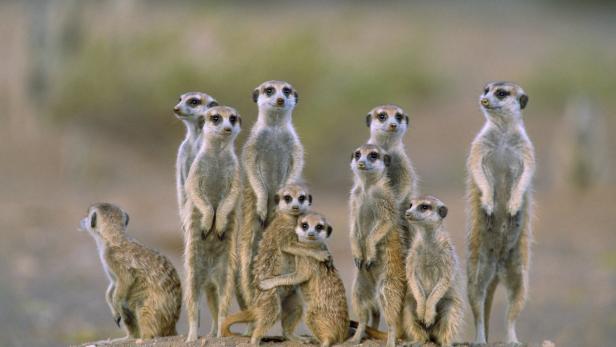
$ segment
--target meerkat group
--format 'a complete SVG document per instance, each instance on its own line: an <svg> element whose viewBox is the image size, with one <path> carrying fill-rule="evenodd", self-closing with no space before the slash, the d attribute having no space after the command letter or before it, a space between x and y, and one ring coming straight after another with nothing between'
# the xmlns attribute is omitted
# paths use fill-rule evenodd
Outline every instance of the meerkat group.
<svg viewBox="0 0 616 347"><path fill-rule="evenodd" d="M365 337L386 340L387 347L394 347L398 342L429 343L451 346L462 320L463 306L458 258L444 223L449 208L434 196L419 196L418 177L403 144L411 119L401 107L389 104L374 107L365 118L371 133L366 143L352 152L351 165L354 181L349 198L350 249L356 269L351 294L351 308L358 321L350 320L344 287L325 242L334 230L324 215L311 210L312 196L303 182L304 150L291 121L299 94L289 82L273 80L260 84L251 95L258 108L257 118L238 158L234 145L243 120L234 108L220 105L212 96L197 91L183 94L173 112L186 126L186 137L178 151L176 170L177 197L184 239L184 292L174 268L166 258L127 237L128 214L113 204L93 204L80 226L95 238L104 269L110 281L106 297L115 322L124 325L128 339L174 335L183 296L188 314L188 341L198 340L200 300L204 291L212 319L209 337L236 336L229 328L236 323L245 323L252 344L259 344L272 326L280 320L284 339L305 344L312 339L295 335L294 330L302 318L323 347L348 341L358 345ZM486 84L479 103L487 121L473 142L468 159L467 294L475 321L476 343L486 343L493 295L500 281L508 290L507 342L518 343L514 324L525 302L528 285L532 206L531 185L535 167L533 146L526 133L521 114L529 99L523 89L512 82L497 82ZM234 293L241 311L227 315ZM382 314L387 326L386 332L378 331Z"/></svg>

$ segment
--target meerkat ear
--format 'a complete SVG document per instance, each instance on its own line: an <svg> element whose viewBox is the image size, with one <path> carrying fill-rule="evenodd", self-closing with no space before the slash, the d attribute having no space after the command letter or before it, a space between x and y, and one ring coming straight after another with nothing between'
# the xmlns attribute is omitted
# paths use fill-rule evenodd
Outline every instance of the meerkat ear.
<svg viewBox="0 0 616 347"><path fill-rule="evenodd" d="M372 116L373 115L370 114L366 115L366 123L367 127L370 127L371 126Z"/></svg>
<svg viewBox="0 0 616 347"><path fill-rule="evenodd" d="M275 204L276 204L277 206L280 201L280 196L279 194L275 194L274 199Z"/></svg>
<svg viewBox="0 0 616 347"><path fill-rule="evenodd" d="M97 213L95 212L93 212L90 219L90 224L91 228L96 228L97 220Z"/></svg>
<svg viewBox="0 0 616 347"><path fill-rule="evenodd" d="M125 217L124 226L127 227L129 223L130 219L130 217L128 213L125 213Z"/></svg>
<svg viewBox="0 0 616 347"><path fill-rule="evenodd" d="M448 212L448 208L445 206L440 206L438 209L438 213L441 218L443 219L447 216Z"/></svg>
<svg viewBox="0 0 616 347"><path fill-rule="evenodd" d="M327 228L327 237L330 237L333 230L332 226L330 225L328 225Z"/></svg>
<svg viewBox="0 0 616 347"><path fill-rule="evenodd" d="M299 100L299 96L297 92L295 91L294 90L295 103L297 104Z"/></svg>
<svg viewBox="0 0 616 347"><path fill-rule="evenodd" d="M406 114L404 114L404 115L406 122L408 128L409 125L409 116Z"/></svg>
<svg viewBox="0 0 616 347"><path fill-rule="evenodd" d="M205 123L205 117L203 116L199 116L198 121L198 128L201 129L204 127Z"/></svg>
<svg viewBox="0 0 616 347"><path fill-rule="evenodd" d="M206 105L208 106L206 107L211 108L217 106L219 106L219 103L216 101L214 100L212 101Z"/></svg>
<svg viewBox="0 0 616 347"><path fill-rule="evenodd" d="M524 109L526 106L528 102L528 96L525 94L523 94L519 97L520 109Z"/></svg>
<svg viewBox="0 0 616 347"><path fill-rule="evenodd" d="M242 123L242 119L240 115L237 115L238 124L240 125L241 128Z"/></svg>
<svg viewBox="0 0 616 347"><path fill-rule="evenodd" d="M256 103L258 99L259 93L259 89L257 88L258 89L254 89L252 93L252 97L253 101L254 102Z"/></svg>
<svg viewBox="0 0 616 347"><path fill-rule="evenodd" d="M386 154L383 156L383 160L386 167L389 167L391 163L391 159L390 155Z"/></svg>
<svg viewBox="0 0 616 347"><path fill-rule="evenodd" d="M312 204L313 199L312 201L312 195L310 194L309 193L308 198L309 205L313 205Z"/></svg>

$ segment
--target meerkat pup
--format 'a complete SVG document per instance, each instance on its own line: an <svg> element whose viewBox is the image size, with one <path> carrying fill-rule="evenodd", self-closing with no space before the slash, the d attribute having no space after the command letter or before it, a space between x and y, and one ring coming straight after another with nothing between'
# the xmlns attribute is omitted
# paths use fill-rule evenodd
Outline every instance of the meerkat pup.
<svg viewBox="0 0 616 347"><path fill-rule="evenodd" d="M404 266L398 224L398 208L386 171L391 159L387 153L377 145L365 144L352 153L351 167L356 178L350 196L350 234L352 255L358 270L353 284L352 307L358 318L359 325L351 341L356 344L360 342L365 332L369 316L382 308L388 327L387 346L393 347L400 330L401 308L406 289L404 277ZM379 329L373 324L373 329Z"/></svg>
<svg viewBox="0 0 616 347"><path fill-rule="evenodd" d="M336 269L326 263L309 256L295 256L295 272L286 273L267 279L262 280L259 284L261 290L270 290L277 287L281 289L287 286L300 286L302 294L307 306L305 321L307 325L323 347L328 347L334 344L342 343L349 337L349 316L344 285ZM300 217L295 229L300 245L308 250L317 252L328 249L324 242L332 234L332 228L323 215L311 212Z"/></svg>
<svg viewBox="0 0 616 347"><path fill-rule="evenodd" d="M218 105L218 103L214 98L207 94L199 92L188 92L181 95L178 102L173 109L175 116L183 122L186 128L186 137L182 142L178 150L176 165L176 181L177 197L181 215L186 202L185 184L190 168L199 149L201 130L203 125L198 123L201 118L197 117L203 111Z"/></svg>
<svg viewBox="0 0 616 347"><path fill-rule="evenodd" d="M249 308L227 318L223 324L223 335L228 336L233 334L229 329L232 324L243 322L254 323L254 328L251 335L251 343L258 344L267 331L280 319L282 324L283 336L288 340L296 342L307 342L293 333L302 316L303 304L296 286L271 290L259 290L258 285L262 280L284 273L294 272L295 266L295 260L293 255L308 256L319 262L326 262L330 260L330 253L326 250L312 249L299 244L294 230L299 216L308 211L312 199L306 188L298 184L289 184L281 189L274 198L278 205L274 219L268 226L259 245L258 251L255 259L253 285L255 289L255 294L253 302Z"/></svg>
<svg viewBox="0 0 616 347"><path fill-rule="evenodd" d="M489 319L494 292L499 281L503 282L508 292L508 307L506 315L507 333L507 343L517 343L515 322L524 305L527 293L531 232L530 224L531 200L531 182L535 169L534 148L526 133L521 112L527 105L528 97L520 86L509 82L494 82L486 85L480 99L480 104L486 120L485 125L473 141L467 163L468 175L468 250L467 273L469 299L475 322L477 343L487 343Z"/></svg>
<svg viewBox="0 0 616 347"><path fill-rule="evenodd" d="M447 207L437 198L430 196L425 196L411 200L410 207L404 215L417 232L406 260L406 276L411 293L411 304L408 308L411 312L412 321L407 325L415 342L423 343L434 342L442 346L450 346L454 337L457 332L462 315L462 301L457 287L458 269L458 260L455 250L443 223L448 211Z"/></svg>
<svg viewBox="0 0 616 347"><path fill-rule="evenodd" d="M196 340L199 323L199 304L202 290L205 292L212 319L211 336L222 336L218 324L226 316L235 285L237 226L236 212L241 186L240 171L237 157L234 148L234 142L240 130L241 118L234 108L223 106L217 106L207 110L200 116L203 120L201 147L190 169L186 184L187 201L184 227L186 231L185 244L186 302L188 313L189 330L187 340L192 341Z"/></svg>
<svg viewBox="0 0 616 347"><path fill-rule="evenodd" d="M104 270L110 282L105 297L117 326L122 322L127 335L124 339L135 338L151 339L155 337L176 335L176 324L179 319L182 301L182 293L180 279L171 262L161 254L144 246L126 234L126 230L129 220L129 215L117 206L107 203L98 203L91 206L86 217L81 220L80 229L89 232L95 240Z"/></svg>
<svg viewBox="0 0 616 347"><path fill-rule="evenodd" d="M244 146L242 154L242 167L244 187L242 198L242 225L240 231L240 288L246 305L251 303L254 294L251 286L253 282L252 271L253 260L264 228L272 219L272 211L275 205L274 196L281 187L300 179L304 163L303 154L303 147L292 124L292 113L298 101L298 95L294 88L288 83L283 81L267 81L258 86L253 92L253 100L258 106L258 117Z"/></svg>

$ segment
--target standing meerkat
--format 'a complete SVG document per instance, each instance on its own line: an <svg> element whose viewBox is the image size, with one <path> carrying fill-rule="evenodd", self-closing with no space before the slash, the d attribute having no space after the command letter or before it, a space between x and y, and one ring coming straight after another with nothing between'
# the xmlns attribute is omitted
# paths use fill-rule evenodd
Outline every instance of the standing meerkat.
<svg viewBox="0 0 616 347"><path fill-rule="evenodd" d="M351 167L355 176L355 182L350 195L350 229L351 249L357 270L353 286L352 299L353 310L358 316L359 325L351 341L356 344L360 342L365 332L369 316L382 308L388 327L387 347L394 346L401 328L400 324L402 303L406 290L402 249L398 227L398 207L385 170L391 159L383 149L376 145L365 144L352 153ZM378 328L373 320L373 329Z"/></svg>
<svg viewBox="0 0 616 347"><path fill-rule="evenodd" d="M535 169L534 148L526 133L522 117L522 110L527 105L528 97L521 87L509 82L494 82L486 85L480 99L480 104L486 120L485 125L473 141L467 163L468 175L467 196L468 202L468 256L467 267L468 295L475 321L476 343L487 343L489 319L493 296L499 280L506 285L509 303L506 315L507 331L507 343L517 343L515 322L525 303L527 292L531 234L530 220L531 206L531 182Z"/></svg>
<svg viewBox="0 0 616 347"><path fill-rule="evenodd" d="M236 210L241 187L239 163L234 149L234 142L240 130L241 118L234 108L223 106L217 106L204 111L201 147L191 167L186 183L187 200L184 227L186 231L185 244L186 304L188 312L189 330L187 340L194 341L198 338L199 314L199 304L202 290L205 292L212 319L210 335L220 337L221 333L218 323L225 318L235 286L237 223Z"/></svg>
<svg viewBox="0 0 616 347"><path fill-rule="evenodd" d="M270 290L277 287L299 285L304 299L307 305L305 320L306 324L320 342L322 347L328 347L334 344L343 343L349 336L349 316L344 285L336 269L326 263L308 256L295 256L295 271L281 274L272 278L260 280L259 287L263 290ZM323 216L317 213L311 212L300 217L295 230L300 245L308 250L316 252L327 249L324 242L332 234L332 227Z"/></svg>
<svg viewBox="0 0 616 347"><path fill-rule="evenodd" d="M203 124L199 124L199 119L198 115L203 111L215 106L218 106L218 102L210 95L200 92L188 92L181 95L178 102L173 109L175 116L183 122L186 128L186 136L179 147L176 162L176 185L179 208L181 214L186 202L185 183L191 166L200 147L200 137Z"/></svg>
<svg viewBox="0 0 616 347"><path fill-rule="evenodd" d="M387 170L387 174L390 180L393 191L398 204L404 213L410 199L418 195L417 176L411 161L407 155L402 140L407 131L409 124L409 116L403 109L395 105L382 105L374 108L370 111L366 117L366 121L367 125L370 129L370 137L367 143L378 145L386 151L391 158L391 162Z"/></svg>
<svg viewBox="0 0 616 347"><path fill-rule="evenodd" d="M298 342L307 342L293 333L302 316L302 300L296 287L282 288L271 290L259 290L258 285L262 280L285 273L293 272L295 268L295 260L293 255L298 255L310 257L320 262L330 261L330 253L326 250L320 250L303 247L298 241L294 230L299 216L307 212L312 200L305 187L297 184L291 184L282 188L275 197L278 207L274 218L267 228L259 245L254 266L254 279L252 285L255 289L254 301L247 309L228 317L223 324L223 335L228 336L234 335L229 329L231 325L243 322L254 323L254 329L251 335L251 343L258 344L262 338L277 320L281 319L283 335L287 340Z"/></svg>
<svg viewBox="0 0 616 347"><path fill-rule="evenodd" d="M117 326L122 322L127 335L124 339L135 338L151 339L155 337L176 335L176 324L179 318L182 301L182 293L180 279L171 262L161 254L144 246L126 234L126 230L129 220L128 214L118 207L108 203L98 203L91 206L86 217L81 220L80 229L89 232L95 240L104 270L110 282L105 297Z"/></svg>
<svg viewBox="0 0 616 347"><path fill-rule="evenodd" d="M242 154L242 167L244 188L242 198L242 225L240 229L239 249L240 261L240 285L241 295L245 302L243 306L252 302L253 292L251 286L253 282L252 271L253 260L264 228L271 220L275 194L282 187L301 178L304 161L303 156L304 150L292 124L292 113L298 101L298 95L294 88L288 83L283 81L267 81L258 86L253 92L253 100L258 106L258 117L244 146Z"/></svg>
<svg viewBox="0 0 616 347"><path fill-rule="evenodd" d="M442 346L450 346L457 332L462 315L462 302L458 288L458 260L455 250L443 223L448 211L447 207L437 198L430 196L425 196L411 200L410 207L404 215L417 232L406 260L406 276L411 294L410 306L404 308L410 311L411 322L404 324L415 342L423 343L434 342Z"/></svg>

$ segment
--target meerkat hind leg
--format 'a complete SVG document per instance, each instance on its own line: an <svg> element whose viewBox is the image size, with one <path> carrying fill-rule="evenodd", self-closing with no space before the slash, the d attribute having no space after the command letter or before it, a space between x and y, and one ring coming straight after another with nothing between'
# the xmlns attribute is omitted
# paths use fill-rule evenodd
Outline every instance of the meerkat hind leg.
<svg viewBox="0 0 616 347"><path fill-rule="evenodd" d="M468 272L468 295L470 304L474 318L476 331L476 343L487 343L485 332L485 305L488 286L492 281L496 275L495 270L495 262L487 259L471 265L476 268Z"/></svg>
<svg viewBox="0 0 616 347"><path fill-rule="evenodd" d="M489 338L489 329L491 313L492 305L494 297L495 292L499 282L498 280L498 276L494 276L494 277L487 290L486 297L484 305L484 320L485 334L486 342Z"/></svg>
<svg viewBox="0 0 616 347"><path fill-rule="evenodd" d="M219 298L216 286L212 285L205 286L204 290L206 294L207 300L207 304L210 312L211 318L212 323L210 331L208 335L209 337L213 337L217 336L218 328L218 324L223 322L218 322L219 316Z"/></svg>
<svg viewBox="0 0 616 347"><path fill-rule="evenodd" d="M527 279L520 264L508 264L504 278L504 283L507 289L507 294L508 302L506 318L507 330L507 343L519 343L517 337L515 324L518 316L524 306L526 298L527 283ZM513 260L514 263L518 261Z"/></svg>
<svg viewBox="0 0 616 347"><path fill-rule="evenodd" d="M377 308L376 308L372 310L371 315L371 327L378 330L380 323L380 310Z"/></svg>
<svg viewBox="0 0 616 347"><path fill-rule="evenodd" d="M295 335L294 332L297 326L301 322L303 311L303 304L300 293L298 291L296 287L282 300L281 321L283 336L288 340L294 342L308 344L312 342L312 339L306 337Z"/></svg>

